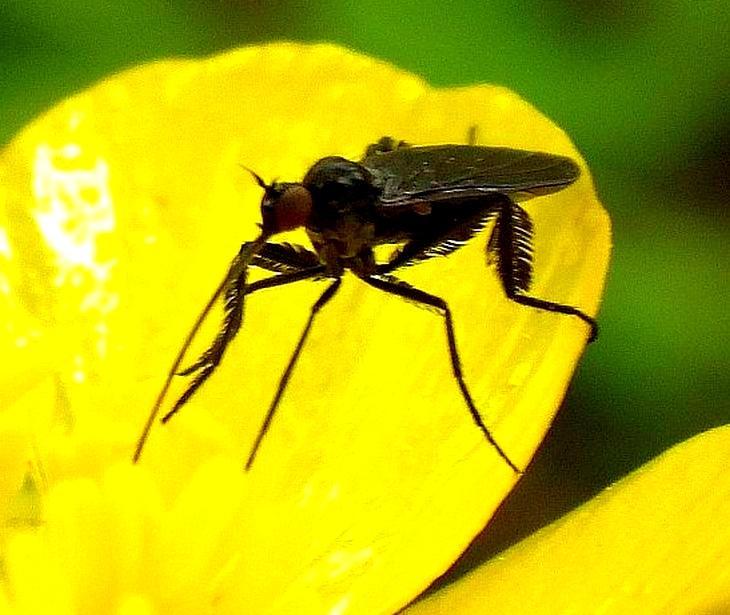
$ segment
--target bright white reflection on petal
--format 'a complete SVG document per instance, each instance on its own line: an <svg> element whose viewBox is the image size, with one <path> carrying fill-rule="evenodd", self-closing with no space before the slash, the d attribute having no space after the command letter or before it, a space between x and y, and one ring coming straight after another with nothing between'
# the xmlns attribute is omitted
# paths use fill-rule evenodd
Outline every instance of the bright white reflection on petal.
<svg viewBox="0 0 730 615"><path fill-rule="evenodd" d="M33 166L34 216L45 243L53 254L55 271L53 282L56 287L75 290L78 294L64 293L69 300L68 314L84 315L99 324L118 305L118 297L110 288L111 272L116 263L115 259L104 256L104 242L115 227L116 221L109 181L109 167L105 159L82 149L78 144L70 143L60 147L52 147L46 144L37 146ZM87 331L92 330L98 336L91 347L98 356L103 355L107 346L104 339L106 330L87 322ZM85 379L85 361L81 360L74 367L72 380L79 383Z"/></svg>
<svg viewBox="0 0 730 615"><path fill-rule="evenodd" d="M328 613L328 615L341 615L345 613L348 609L350 605L350 599L348 596L344 596L332 607Z"/></svg>
<svg viewBox="0 0 730 615"><path fill-rule="evenodd" d="M0 227L0 255L8 257L12 256L11 255L11 250L9 241L6 229Z"/></svg>
<svg viewBox="0 0 730 615"><path fill-rule="evenodd" d="M100 263L97 258L96 243L99 235L113 231L115 220L108 183L109 167L103 159L96 159L91 166L84 168L71 164L83 156L78 145L70 144L57 149L46 146L37 147L34 168L34 195L38 206L35 213L35 217L48 245L55 251L58 261L58 284L78 282L79 267L89 272L99 281L105 281L112 262Z"/></svg>

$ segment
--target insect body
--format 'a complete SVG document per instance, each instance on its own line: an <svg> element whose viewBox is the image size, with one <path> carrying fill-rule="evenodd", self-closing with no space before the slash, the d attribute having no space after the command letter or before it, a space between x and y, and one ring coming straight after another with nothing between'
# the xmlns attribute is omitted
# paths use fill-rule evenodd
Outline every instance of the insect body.
<svg viewBox="0 0 730 615"><path fill-rule="evenodd" d="M133 460L139 457L174 375L191 376L193 380L161 421L168 421L213 373L242 323L244 297L257 291L302 280L330 280L312 310L282 377L246 463L248 470L269 427L317 314L337 294L344 271L348 269L370 286L440 312L444 319L452 370L473 421L504 461L516 472L520 472L486 427L463 380L450 309L443 299L407 284L393 275L400 269L457 250L489 223L494 223L487 245L488 262L494 265L508 299L522 305L581 318L589 327L589 342L597 336L596 320L575 307L529 296L532 276L532 223L528 214L514 199L552 194L576 181L580 170L570 158L545 153L469 145L412 147L387 137L368 147L360 162L329 156L314 163L300 183L266 182L253 173L264 192L261 204L261 233L256 240L244 243L190 332L170 370L138 442ZM188 368L178 371L190 343L215 302L223 296L226 316L212 345ZM272 235L304 226L315 251L297 245L269 243ZM400 244L385 262L376 262L373 247L385 244ZM275 275L247 284L249 265L268 270Z"/></svg>

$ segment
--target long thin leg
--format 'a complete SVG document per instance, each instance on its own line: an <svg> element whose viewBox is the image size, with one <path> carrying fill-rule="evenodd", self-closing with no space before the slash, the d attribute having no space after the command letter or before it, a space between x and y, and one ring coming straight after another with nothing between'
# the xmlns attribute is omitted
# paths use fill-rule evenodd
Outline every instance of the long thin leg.
<svg viewBox="0 0 730 615"><path fill-rule="evenodd" d="M237 303L241 303L240 289L245 287L245 256L251 257L251 266L262 268L279 274L299 272L319 266L316 254L296 245L264 243L262 246L256 242L244 242L232 262L225 276L199 316L186 339L168 376L179 375L188 375L195 372L207 363L210 356L216 353L219 339L192 365L180 371L177 370L192 340L215 302L225 290L226 312L227 314L222 333L235 328L231 336L222 335L224 347L240 326L240 319L236 326ZM249 294L260 288L269 287L270 282L265 281L262 286L259 282L248 286L244 294ZM285 278L281 283L286 283L289 278ZM253 252L258 248L261 252Z"/></svg>
<svg viewBox="0 0 730 615"><path fill-rule="evenodd" d="M231 287L226 290L226 316L223 327L212 344L192 366L175 374L185 376L197 372L195 378L176 402L171 410L164 415L161 420L164 424L171 419L213 373L218 366L228 346L238 332L242 323L244 296L265 288L270 288L314 277L324 272L323 265L311 268L270 277L247 286L243 275L231 283Z"/></svg>
<svg viewBox="0 0 730 615"><path fill-rule="evenodd" d="M578 317L590 326L588 342L594 341L598 334L598 325L596 320L575 307L530 296L524 293L529 289L532 273L531 261L532 247L532 226L527 213L509 199L505 197L500 209L493 233L488 245L488 252L493 252L497 261L497 270L507 297L518 304L556 313Z"/></svg>
<svg viewBox="0 0 730 615"><path fill-rule="evenodd" d="M452 226L445 226L437 235L416 237L394 252L386 263L376 265L376 276L384 276L401 268L429 258L450 253L464 243L490 219L497 217L487 246L488 262L497 264L497 271L505 293L510 300L526 306L580 318L590 327L588 342L594 341L599 333L596 320L575 307L530 296L525 294L530 287L532 274L532 224L528 214L504 195L494 195L491 207L485 207L482 212L476 211L473 219L465 219Z"/></svg>
<svg viewBox="0 0 730 615"><path fill-rule="evenodd" d="M590 329L589 336L587 342L591 343L597 338L599 328L596 320L586 314L577 308L569 305L557 303L540 299L535 297L507 291L507 295L510 300L523 305L543 310L561 314L575 316L579 318L589 325Z"/></svg>
<svg viewBox="0 0 730 615"><path fill-rule="evenodd" d="M279 381L277 389L258 434L255 440L245 466L246 471L250 469L264 436L268 430L276 410L282 397L316 316L321 309L330 301L340 287L341 278L336 278L325 290L312 307L305 327L301 334L294 351Z"/></svg>
<svg viewBox="0 0 730 615"><path fill-rule="evenodd" d="M149 414L135 448L133 459L135 463L139 460L153 424L159 412L173 378L178 372L180 366L192 342L216 301L231 283L234 279L239 285L243 275L245 280L245 270L247 261L251 259L252 255L264 245L265 237L261 236L257 241L244 243L239 252L232 262L227 272L197 318L185 339L172 365L169 369L162 387ZM324 272L324 267L318 266L290 273L283 274L255 282L247 287L244 294L250 294L260 289L272 287L318 276Z"/></svg>
<svg viewBox="0 0 730 615"><path fill-rule="evenodd" d="M225 275L198 316L192 327L188 333L171 367L168 372L164 383L149 414L135 448L132 461L136 463L139 459L152 426L159 412L162 403L173 379L184 357L200 327L215 303L228 285L234 272L238 273L239 269L243 269L242 260L249 252L253 253L256 248L253 242L246 242L241 248L229 267Z"/></svg>
<svg viewBox="0 0 730 615"><path fill-rule="evenodd" d="M365 276L360 279L376 288L425 306L429 306L436 309L444 318L452 369L464 399L475 423L488 441L507 464L517 473L522 472L511 460L495 439L484 423L475 405L463 378L461 364L457 348L451 313L446 301L439 297L427 293L391 276L384 278Z"/></svg>

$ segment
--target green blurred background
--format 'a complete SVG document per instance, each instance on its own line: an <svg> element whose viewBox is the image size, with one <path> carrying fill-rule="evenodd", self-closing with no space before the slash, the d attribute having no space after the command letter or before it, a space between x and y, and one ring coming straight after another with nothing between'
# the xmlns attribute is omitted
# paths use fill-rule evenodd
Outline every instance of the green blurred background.
<svg viewBox="0 0 730 615"><path fill-rule="evenodd" d="M728 363L728 158L730 62L730 4L725 0L619 0L465 1L450 5L432 0L334 2L330 0L298 1L106 0L6 0L0 4L0 142L5 142L26 122L58 100L115 71L153 58L205 55L235 46L280 39L336 42L384 59L421 75L434 85L458 85L487 82L507 85L537 106L570 134L587 159L614 226L615 251L600 320L603 334L588 350L557 421L526 477L460 565L484 558L567 511L671 445L710 427L730 422Z"/></svg>

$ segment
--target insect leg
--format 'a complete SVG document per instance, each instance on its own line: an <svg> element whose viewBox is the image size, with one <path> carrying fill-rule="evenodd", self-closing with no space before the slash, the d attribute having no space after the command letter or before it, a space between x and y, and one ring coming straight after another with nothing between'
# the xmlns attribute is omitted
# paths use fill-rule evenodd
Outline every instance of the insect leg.
<svg viewBox="0 0 730 615"><path fill-rule="evenodd" d="M465 207L458 218L443 216L434 219L433 225L425 231L421 229L419 233L415 233L403 246L394 250L385 263L378 264L375 271L376 275L387 274L403 267L414 265L434 257L447 255L461 248L480 232L496 214L489 203L474 202Z"/></svg>
<svg viewBox="0 0 730 615"><path fill-rule="evenodd" d="M487 248L489 262L494 262L506 294L509 299L519 304L547 311L578 317L590 326L588 342L594 341L598 334L598 325L596 320L575 307L530 296L526 294L531 284L532 272L532 224L526 211L504 196Z"/></svg>
<svg viewBox="0 0 730 615"><path fill-rule="evenodd" d="M251 450L245 466L246 471L250 469L264 436L268 430L276 410L282 397L310 330L317 313L330 301L340 287L342 279L338 277L328 286L312 307L305 327L301 334L294 351L279 381L276 392Z"/></svg>
<svg viewBox="0 0 730 615"><path fill-rule="evenodd" d="M384 136L376 143L368 145L363 155L363 159L370 156L389 152L404 148L410 147L410 144L404 141L393 138L394 137Z"/></svg>
<svg viewBox="0 0 730 615"><path fill-rule="evenodd" d="M213 373L218 366L230 342L234 339L242 324L244 297L258 290L287 284L304 279L315 277L324 271L323 265L311 268L273 276L246 286L244 274L231 281L229 287L225 290L226 304L226 313L223 325L212 344L192 366L174 375L186 376L198 372L193 380L177 401L169 412L162 417L161 421L165 423L171 419Z"/></svg>
<svg viewBox="0 0 730 615"><path fill-rule="evenodd" d="M511 296L508 294L509 298L519 304L543 310L562 314L575 316L579 318L589 325L590 330L587 342L592 343L598 336L599 329L598 324L594 319L575 307L544 300L530 296L517 294Z"/></svg>
<svg viewBox="0 0 730 615"><path fill-rule="evenodd" d="M251 262L251 266L259 268L276 273L286 273L300 270L316 266L321 263L317 254L301 246L295 244L281 243L267 243L259 253L255 255Z"/></svg>
<svg viewBox="0 0 730 615"><path fill-rule="evenodd" d="M244 243L236 256L233 260L226 274L200 313L185 339L171 367L168 372L164 383L149 414L135 448L133 459L135 463L139 460L153 424L159 412L170 385L199 329L215 303L234 280L240 283L239 278L245 274L246 264L259 249L264 254L268 252L263 235L258 241ZM323 272L324 268L317 266L276 276L255 282L247 287L245 294L249 294L263 288L267 288L300 280L315 277ZM177 403L175 411L183 404ZM192 392L186 396L186 400L191 396ZM201 381L194 389L200 387Z"/></svg>
<svg viewBox="0 0 730 615"><path fill-rule="evenodd" d="M473 146L477 145L478 137L478 125L473 124L469 126L467 133L467 137L466 141L468 145Z"/></svg>
<svg viewBox="0 0 730 615"><path fill-rule="evenodd" d="M217 291L216 299L225 290L225 303L226 313L223 326L214 343L190 366L180 371L176 371L174 375L187 376L201 369L214 360L217 353L219 361L227 344L240 327L240 316L237 312L236 305L244 300L239 295L240 289L244 287L244 271L240 272L237 279L233 279L236 267L232 264L227 280L227 284L224 288ZM251 260L250 266L261 268L278 274L298 272L318 266L319 261L317 255L298 245L267 243L261 249L260 253L255 254ZM247 288L244 294L248 294L257 288L256 283ZM253 242L247 242L242 245L242 253ZM224 334L226 330L230 332L227 342ZM200 323L196 323L193 334L197 329ZM239 321L237 326L235 320L239 315Z"/></svg>
<svg viewBox="0 0 730 615"><path fill-rule="evenodd" d="M203 322L209 313L213 306L229 283L234 271L236 272L242 269L243 257L256 249L255 242L246 242L241 248L229 267L228 271L200 313L185 339L171 367L168 372L164 383L149 414L140 436L137 442L133 456L133 462L136 463L140 457L153 423L159 412L162 403L173 379L189 347Z"/></svg>
<svg viewBox="0 0 730 615"><path fill-rule="evenodd" d="M497 442L492 434L483 421L480 414L475 405L463 378L461 363L457 349L451 312L445 300L414 287L392 276L362 276L362 280L374 287L389 293L399 296L422 306L436 309L444 318L452 369L455 378L475 424L481 431L487 440L514 472L520 474L521 470L515 465Z"/></svg>

